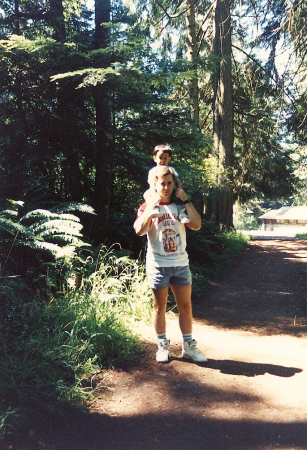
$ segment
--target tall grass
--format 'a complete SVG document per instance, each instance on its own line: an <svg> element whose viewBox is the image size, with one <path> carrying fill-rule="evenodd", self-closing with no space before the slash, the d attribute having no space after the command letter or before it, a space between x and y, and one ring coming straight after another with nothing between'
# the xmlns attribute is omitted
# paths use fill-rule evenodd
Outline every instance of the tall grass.
<svg viewBox="0 0 307 450"><path fill-rule="evenodd" d="M0 361L0 437L20 431L23 426L29 426L28 418L43 411L43 416L65 414L72 408L85 408L85 400L89 395L91 374L102 369L122 366L134 360L141 351L138 338L133 332L134 324L137 320L149 318L150 314L151 297L143 269L135 262L124 256L118 256L113 252L102 248L96 257L84 259L80 258L63 262L62 270L65 275L63 289L65 293L54 295L49 302L29 301L15 295L7 296L2 303L3 320L0 325L0 350L2 357Z"/></svg>

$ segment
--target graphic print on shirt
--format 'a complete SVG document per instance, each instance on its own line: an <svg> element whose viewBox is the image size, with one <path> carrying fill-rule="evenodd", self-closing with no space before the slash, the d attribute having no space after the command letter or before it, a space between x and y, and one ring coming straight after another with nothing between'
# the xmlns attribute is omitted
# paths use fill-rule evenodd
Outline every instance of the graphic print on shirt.
<svg viewBox="0 0 307 450"><path fill-rule="evenodd" d="M179 217L177 212L177 214L173 213L169 214L170 213L165 213L164 215L155 219L156 223L159 224L160 224L162 221L164 226L168 226L175 225L175 220L179 221Z"/></svg>
<svg viewBox="0 0 307 450"><path fill-rule="evenodd" d="M164 252L176 252L181 244L180 234L176 234L176 232L172 229L167 229L162 232Z"/></svg>

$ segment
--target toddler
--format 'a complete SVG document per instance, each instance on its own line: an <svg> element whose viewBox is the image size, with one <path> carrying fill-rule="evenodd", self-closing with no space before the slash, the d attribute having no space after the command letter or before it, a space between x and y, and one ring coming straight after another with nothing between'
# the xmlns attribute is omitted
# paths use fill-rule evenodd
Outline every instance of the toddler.
<svg viewBox="0 0 307 450"><path fill-rule="evenodd" d="M154 185L156 168L160 166L167 166L171 160L172 150L170 146L166 144L158 145L154 148L154 152L153 158L156 164L156 167L153 167L148 173L148 182L150 187L144 194L144 200L148 199L151 194L155 190ZM175 190L171 198L177 206L179 219L181 223L189 223L189 218L185 211L185 207L180 199L175 196ZM169 166L169 170L175 177L175 188L182 188L182 186L178 176L178 174L174 168ZM158 204L153 210L152 217L159 217L164 214L160 213Z"/></svg>

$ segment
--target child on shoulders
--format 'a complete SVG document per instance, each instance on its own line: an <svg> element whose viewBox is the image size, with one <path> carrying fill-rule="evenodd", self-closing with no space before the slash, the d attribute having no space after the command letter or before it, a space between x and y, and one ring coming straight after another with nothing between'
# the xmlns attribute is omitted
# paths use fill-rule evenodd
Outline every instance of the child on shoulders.
<svg viewBox="0 0 307 450"><path fill-rule="evenodd" d="M143 195L145 202L154 191L154 186L156 171L157 167L162 166L168 166L169 169L171 173L175 176L175 188L182 188L182 186L177 172L174 168L169 166L170 160L171 162L172 150L168 144L156 145L153 152L153 158L156 164L157 165L148 171L148 178L149 188ZM189 219L187 214L185 210L185 207L181 200L177 198L175 192L175 189L173 194L172 199L177 206L179 219L181 223L189 223ZM152 217L159 217L164 214L161 214L160 212L158 204L153 210Z"/></svg>

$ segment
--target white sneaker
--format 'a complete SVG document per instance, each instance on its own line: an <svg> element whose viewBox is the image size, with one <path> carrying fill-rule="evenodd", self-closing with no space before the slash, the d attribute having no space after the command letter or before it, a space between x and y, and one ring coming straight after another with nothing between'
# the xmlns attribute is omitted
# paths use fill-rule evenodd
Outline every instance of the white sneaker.
<svg viewBox="0 0 307 450"><path fill-rule="evenodd" d="M184 211L181 211L179 215L179 219L181 223L189 223L190 221L190 220L187 214L186 215Z"/></svg>
<svg viewBox="0 0 307 450"><path fill-rule="evenodd" d="M190 222L190 218L189 220L188 216L187 216L180 218L180 222L184 224L185 223L189 223Z"/></svg>
<svg viewBox="0 0 307 450"><path fill-rule="evenodd" d="M188 342L183 342L182 357L188 359L192 360L194 362L204 362L208 361L206 357L197 349L197 343L194 339L190 343Z"/></svg>
<svg viewBox="0 0 307 450"><path fill-rule="evenodd" d="M158 350L156 354L156 361L159 362L168 362L169 360L169 351L170 341L166 339L159 339L158 342Z"/></svg>

